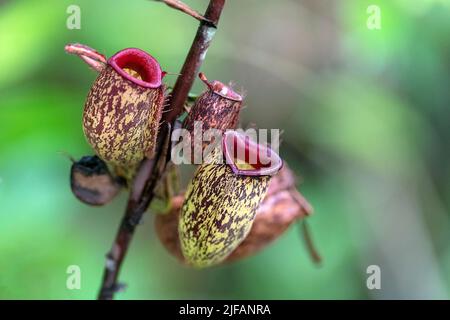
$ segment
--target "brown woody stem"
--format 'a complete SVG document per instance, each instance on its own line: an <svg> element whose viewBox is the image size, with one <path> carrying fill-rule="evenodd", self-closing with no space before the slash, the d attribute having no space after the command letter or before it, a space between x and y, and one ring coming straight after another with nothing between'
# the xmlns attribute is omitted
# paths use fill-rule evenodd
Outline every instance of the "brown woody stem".
<svg viewBox="0 0 450 320"><path fill-rule="evenodd" d="M186 59L179 76L174 86L168 111L165 115L165 120L172 123L183 110L184 104L188 96L190 90L199 70L217 28L206 22L201 22ZM217 25L226 0L211 0L204 16L215 25Z"/></svg>
<svg viewBox="0 0 450 320"><path fill-rule="evenodd" d="M153 191L163 172L167 158L167 144L164 143L170 135L170 130L162 129L158 138L158 149L154 159L144 159L131 187L128 204L115 238L111 250L108 254L98 299L105 300L113 299L115 293L123 287L117 283L120 270L137 226L152 200L154 195ZM213 37L226 0L210 0L207 10L201 22L194 40L174 87L162 120L172 125L176 119L184 110L184 105L199 69L205 57L206 52Z"/></svg>

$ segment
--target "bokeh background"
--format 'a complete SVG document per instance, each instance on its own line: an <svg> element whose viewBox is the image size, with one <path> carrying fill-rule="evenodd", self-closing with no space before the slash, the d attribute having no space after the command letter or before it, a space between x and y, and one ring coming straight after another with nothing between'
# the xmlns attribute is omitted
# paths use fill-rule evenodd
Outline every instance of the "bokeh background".
<svg viewBox="0 0 450 320"><path fill-rule="evenodd" d="M232 80L247 92L246 108L243 112L243 125L254 123L261 128L281 128L284 132L280 153L301 178L301 191L315 207L315 215L309 219L314 239L324 259L321 267L313 266L302 242L299 226L295 225L275 243L254 257L233 264L199 271L182 266L166 252L155 236L152 213L146 213L144 224L138 229L120 278L129 285L126 292L118 294L118 299L310 299L449 298L450 284L450 0L346 0L336 1L314 0L228 0L217 34L202 69L211 79ZM199 24L192 19L159 3L145 0L47 0L0 1L0 299L91 299L96 297L104 263L104 255L109 249L126 202L125 192L107 207L91 208L77 201L70 192L68 177L70 162L61 152L66 152L76 158L93 153L83 137L81 121L84 99L96 75L80 59L64 54L64 45L73 41L87 44L110 56L124 47L139 47L154 55L166 71L178 73ZM373 264L381 267L381 290L368 290L366 286L366 267ZM67 7L73 3L81 7L81 30L66 29ZM81 290L66 289L67 267L74 264L81 267ZM381 7L381 30L369 30L366 25L368 5ZM185 1L195 8L204 12L207 0ZM200 92L203 86L197 81L193 91ZM175 75L166 79L173 83Z"/></svg>

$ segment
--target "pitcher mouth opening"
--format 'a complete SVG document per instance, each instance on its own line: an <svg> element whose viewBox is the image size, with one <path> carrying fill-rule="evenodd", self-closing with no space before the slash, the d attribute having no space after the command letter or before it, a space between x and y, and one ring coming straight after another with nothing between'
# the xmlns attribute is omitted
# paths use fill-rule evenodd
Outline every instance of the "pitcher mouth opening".
<svg viewBox="0 0 450 320"><path fill-rule="evenodd" d="M252 141L249 137L241 133L234 131L228 131L224 133L223 140L223 151L226 162L231 168L235 174L249 176L258 176L273 175L277 173L282 166L282 161L278 154L269 147Z"/></svg>
<svg viewBox="0 0 450 320"><path fill-rule="evenodd" d="M162 82L162 70L157 60L147 53L137 48L128 48L117 53L108 60L108 64L123 77L142 87L149 88L157 88L161 86Z"/></svg>

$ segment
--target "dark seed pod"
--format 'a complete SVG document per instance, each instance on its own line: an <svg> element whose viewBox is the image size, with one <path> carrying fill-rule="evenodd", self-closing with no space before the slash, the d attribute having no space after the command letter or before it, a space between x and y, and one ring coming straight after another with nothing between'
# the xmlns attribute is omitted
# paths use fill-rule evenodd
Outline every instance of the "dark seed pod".
<svg viewBox="0 0 450 320"><path fill-rule="evenodd" d="M186 191L186 197L181 210L179 225L179 234L182 253L188 263L196 267L207 267L221 262L244 240L251 228L257 208L264 197L267 190L271 175L275 174L281 167L282 162L278 155L270 149L246 139L244 135L229 130L223 137L224 155L228 164L201 164ZM246 158L255 159L255 163L246 163ZM243 158L238 158L242 153L238 150L243 150ZM243 162L247 165L242 169Z"/></svg>
<svg viewBox="0 0 450 320"><path fill-rule="evenodd" d="M83 129L88 141L100 157L125 175L126 171L137 166L145 156L153 157L159 125L163 109L164 95L164 87L161 82L163 74L157 61L151 56L142 50L131 48L122 50L109 59L107 64L97 77L88 95L83 116Z"/></svg>
<svg viewBox="0 0 450 320"><path fill-rule="evenodd" d="M70 178L71 189L74 195L81 201L87 204L97 206L103 205L111 201L119 192L123 184L112 176L109 171L106 164L97 156L85 156L78 161L72 163Z"/></svg>
<svg viewBox="0 0 450 320"><path fill-rule="evenodd" d="M181 210L184 200L184 194L173 197L171 200L171 208L167 213L163 214L155 214L155 228L157 236L165 248L179 260L180 262L185 263L185 260L181 251L179 236L178 231L179 219Z"/></svg>
<svg viewBox="0 0 450 320"><path fill-rule="evenodd" d="M282 235L293 223L311 214L312 208L307 201L295 188L295 180L293 174L287 166L284 166L270 181L267 193L258 208L250 231L248 235L223 262L233 262L250 256L258 252ZM186 263L181 251L178 233L178 221L184 196L183 194L173 198L171 210L169 213L155 216L155 224L156 232L161 242L167 250L177 258L181 263Z"/></svg>

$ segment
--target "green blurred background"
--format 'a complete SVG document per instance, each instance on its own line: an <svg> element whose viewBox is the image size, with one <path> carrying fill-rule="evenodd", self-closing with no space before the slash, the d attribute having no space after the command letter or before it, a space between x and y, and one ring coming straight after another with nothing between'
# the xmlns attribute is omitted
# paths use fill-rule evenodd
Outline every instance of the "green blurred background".
<svg viewBox="0 0 450 320"><path fill-rule="evenodd" d="M118 299L311 299L448 298L450 289L450 73L450 0L348 0L336 1L314 0L228 0L219 28L202 69L211 79L232 80L247 91L246 108L243 112L243 126L254 122L261 128L281 128L284 132L280 153L302 179L301 191L315 207L315 215L309 219L315 241L325 260L320 268L315 267L308 257L298 226L294 226L274 244L253 257L234 264L198 271L182 266L166 252L155 236L151 212L146 214L144 224L138 229L120 278L130 285L126 292L118 294ZM107 207L91 208L77 201L70 192L68 176L70 161L59 152L66 152L77 158L92 153L83 136L81 122L84 99L96 75L80 59L64 54L64 44L72 42L84 43L109 56L126 47L139 47L154 55L166 71L178 73L199 24L192 19L159 3L142 0L70 0L32 1L0 1L0 299L91 299L96 297L106 253L110 246L126 202L125 192ZM381 267L381 290L367 290L366 269L371 263ZM81 30L66 29L67 7L73 3L81 7ZM66 290L67 267L74 264L81 267L81 290ZM382 30L368 30L366 8L372 4L380 5ZM202 12L208 0L185 1ZM197 82L193 90L198 93L203 87ZM172 84L176 76L167 76Z"/></svg>

